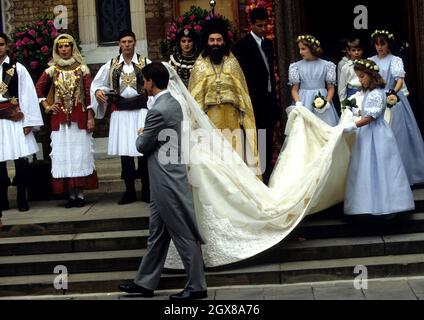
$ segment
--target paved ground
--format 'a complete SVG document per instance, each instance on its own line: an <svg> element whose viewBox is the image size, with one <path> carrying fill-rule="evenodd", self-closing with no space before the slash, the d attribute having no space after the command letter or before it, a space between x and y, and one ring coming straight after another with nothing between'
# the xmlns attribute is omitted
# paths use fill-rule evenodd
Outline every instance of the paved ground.
<svg viewBox="0 0 424 320"><path fill-rule="evenodd" d="M284 301L301 300L329 300L333 301L338 300L424 300L424 277L418 277L414 278L393 278L369 280L367 283L368 288L355 288L355 281L349 281L308 283L291 285L273 286L226 287L222 288L209 288L208 292L210 301L224 301L228 300L243 301L253 301L280 300ZM151 299L144 299L135 295L131 296L119 293L75 295L55 296L40 296L36 297L32 296L24 297L0 298L0 300L142 300L146 301L157 300L168 300L168 296L177 291L157 291L155 297ZM358 284L366 285L364 281Z"/></svg>

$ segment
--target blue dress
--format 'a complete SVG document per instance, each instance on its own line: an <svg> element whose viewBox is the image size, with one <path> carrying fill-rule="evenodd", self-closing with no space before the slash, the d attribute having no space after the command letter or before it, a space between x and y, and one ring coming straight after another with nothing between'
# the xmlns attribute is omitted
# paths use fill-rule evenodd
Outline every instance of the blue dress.
<svg viewBox="0 0 424 320"><path fill-rule="evenodd" d="M312 106L315 98L320 92L322 96L326 97L328 93L326 87L327 84L331 84L336 85L336 67L334 63L320 59L312 61L302 60L290 65L289 70L289 85L293 86L299 84L300 86L299 91L299 95L302 101L303 105L307 108L323 121L332 126L338 125L339 117L335 109L333 103L324 113L320 113Z"/></svg>
<svg viewBox="0 0 424 320"><path fill-rule="evenodd" d="M364 117L373 117L375 121L357 130L356 139L353 149L349 168L344 209L345 215L356 215L369 214L378 216L414 210L415 206L412 191L400 156L398 147L392 130L384 119L384 113L386 106L386 95L384 90L378 89L365 93L362 112Z"/></svg>
<svg viewBox="0 0 424 320"><path fill-rule="evenodd" d="M393 118L391 126L396 139L409 181L410 185L424 183L424 143L423 139L407 97L406 97L401 90L398 94L401 101L392 109L393 114ZM395 89L396 81L405 77L405 72L403 62L401 58L394 56L391 54L380 60L377 56L371 58L380 68L380 73L386 82L386 90L390 90Z"/></svg>

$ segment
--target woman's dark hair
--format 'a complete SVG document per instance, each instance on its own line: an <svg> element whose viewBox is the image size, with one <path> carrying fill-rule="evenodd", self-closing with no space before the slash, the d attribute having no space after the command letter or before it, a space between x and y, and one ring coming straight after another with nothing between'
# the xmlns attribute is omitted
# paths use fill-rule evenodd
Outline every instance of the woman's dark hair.
<svg viewBox="0 0 424 320"><path fill-rule="evenodd" d="M199 37L193 30L183 29L185 30L181 30L177 35L176 42L177 40L177 47L180 54L181 52L180 43L183 37L187 37L193 40L193 53L195 53L196 54L199 50Z"/></svg>
<svg viewBox="0 0 424 320"><path fill-rule="evenodd" d="M170 77L167 69L163 64L158 62L149 64L142 69L142 73L145 79L149 81L150 81L151 79L158 89L164 90L167 89Z"/></svg>
<svg viewBox="0 0 424 320"><path fill-rule="evenodd" d="M259 7L252 10L250 14L250 21L252 24L256 23L257 20L268 20L269 18L269 16L267 10L263 8Z"/></svg>
<svg viewBox="0 0 424 320"><path fill-rule="evenodd" d="M311 53L316 57L320 58L323 56L324 52L319 41L314 37L314 36L310 35L299 36L296 42L301 43L310 49Z"/></svg>
<svg viewBox="0 0 424 320"><path fill-rule="evenodd" d="M361 63L355 63L354 68L355 71L363 72L368 75L369 75L370 79L370 83L368 88L365 88L369 90L379 89L383 89L387 86L384 80L380 74L379 71L373 70L370 69L377 65L373 61L369 60L360 60ZM369 63L370 67L365 66Z"/></svg>
<svg viewBox="0 0 424 320"><path fill-rule="evenodd" d="M371 36L372 41L372 45L388 43L389 49L392 53L397 52L398 48L397 42L396 42L394 34L389 32L390 31L382 30L376 30Z"/></svg>

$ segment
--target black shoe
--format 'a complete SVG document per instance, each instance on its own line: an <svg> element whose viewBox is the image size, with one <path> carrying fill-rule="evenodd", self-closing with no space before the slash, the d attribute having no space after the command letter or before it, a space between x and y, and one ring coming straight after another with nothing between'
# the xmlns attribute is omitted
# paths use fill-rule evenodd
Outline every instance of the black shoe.
<svg viewBox="0 0 424 320"><path fill-rule="evenodd" d="M28 202L26 199L21 199L17 201L18 206L18 210L21 212L26 212L30 210Z"/></svg>
<svg viewBox="0 0 424 320"><path fill-rule="evenodd" d="M146 203L150 203L150 193L143 193L142 191L141 196L141 201Z"/></svg>
<svg viewBox="0 0 424 320"><path fill-rule="evenodd" d="M208 297L206 289L205 291L191 292L193 291L184 290L180 292L180 293L172 295L168 298L171 300L197 300L204 299Z"/></svg>
<svg viewBox="0 0 424 320"><path fill-rule="evenodd" d="M85 205L85 199L77 198L75 201L75 207L80 208L84 207Z"/></svg>
<svg viewBox="0 0 424 320"><path fill-rule="evenodd" d="M123 196L119 202L117 203L120 205L124 205L136 202L137 200L135 192L133 193L125 192Z"/></svg>
<svg viewBox="0 0 424 320"><path fill-rule="evenodd" d="M0 205L0 210L2 211L6 211L10 209L9 203L8 201L4 203L5 204Z"/></svg>
<svg viewBox="0 0 424 320"><path fill-rule="evenodd" d="M130 294L139 294L143 297L148 298L150 298L154 296L154 291L140 286L134 283L130 283L132 284L122 284L118 286L119 290Z"/></svg>
<svg viewBox="0 0 424 320"><path fill-rule="evenodd" d="M67 203L65 204L65 208L69 209L72 208L76 207L76 199L73 199L69 198Z"/></svg>

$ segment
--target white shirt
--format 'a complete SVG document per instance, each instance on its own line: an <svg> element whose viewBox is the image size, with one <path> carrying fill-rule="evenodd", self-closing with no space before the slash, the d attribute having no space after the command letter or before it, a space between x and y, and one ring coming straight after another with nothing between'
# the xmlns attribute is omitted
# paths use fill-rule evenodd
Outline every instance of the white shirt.
<svg viewBox="0 0 424 320"><path fill-rule="evenodd" d="M264 61L269 74L268 85L268 92L272 92L272 85L270 75L271 77L270 67L265 53L262 48L262 41L264 41L265 40L260 37L259 37L252 31L251 30L251 34L255 40L258 46Z"/></svg>
<svg viewBox="0 0 424 320"><path fill-rule="evenodd" d="M149 109L153 107L156 102L158 98L170 92L167 89L162 91L161 92L154 96L153 97L149 97L148 105Z"/></svg>
<svg viewBox="0 0 424 320"><path fill-rule="evenodd" d="M361 84L354 70L354 66L353 61L350 61L344 65L339 76L338 87L338 93L341 101L342 101L349 97L347 97L347 89L348 87L353 88L361 88Z"/></svg>

